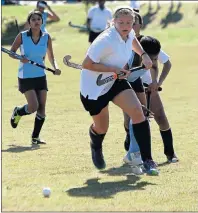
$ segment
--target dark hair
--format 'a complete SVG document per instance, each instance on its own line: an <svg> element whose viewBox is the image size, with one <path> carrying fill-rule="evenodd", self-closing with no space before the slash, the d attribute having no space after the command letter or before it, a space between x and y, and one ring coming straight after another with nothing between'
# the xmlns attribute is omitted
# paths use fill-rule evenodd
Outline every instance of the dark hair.
<svg viewBox="0 0 198 213"><path fill-rule="evenodd" d="M145 36L141 38L140 43L144 50L148 55L155 55L159 54L161 48L161 44L160 43L156 38L149 36Z"/></svg>
<svg viewBox="0 0 198 213"><path fill-rule="evenodd" d="M45 1L38 1L36 6L38 7L38 4L41 3L47 6L47 2Z"/></svg>
<svg viewBox="0 0 198 213"><path fill-rule="evenodd" d="M134 10L135 18L136 19L138 19L139 23L139 24L143 25L143 20L140 14Z"/></svg>
<svg viewBox="0 0 198 213"><path fill-rule="evenodd" d="M30 12L27 19L27 20L30 25L30 20L33 14L34 15L35 14L41 17L42 21L43 24L43 20L42 13L39 11L35 10L35 11Z"/></svg>

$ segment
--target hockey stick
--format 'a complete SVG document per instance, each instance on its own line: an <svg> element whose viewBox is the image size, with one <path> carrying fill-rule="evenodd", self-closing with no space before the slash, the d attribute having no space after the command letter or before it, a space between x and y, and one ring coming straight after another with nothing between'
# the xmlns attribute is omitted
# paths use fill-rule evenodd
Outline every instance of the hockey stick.
<svg viewBox="0 0 198 213"><path fill-rule="evenodd" d="M86 31L89 31L87 27L88 26L82 25L78 25L72 24L71 20L68 24L69 26L75 28Z"/></svg>
<svg viewBox="0 0 198 213"><path fill-rule="evenodd" d="M68 24L70 27L79 29L85 31L90 31L87 27L86 25L76 25L74 24L70 21ZM90 30L96 33L99 33L103 31L104 30L102 30L98 28L95 28L93 29Z"/></svg>
<svg viewBox="0 0 198 213"><path fill-rule="evenodd" d="M16 53L5 48L1 47L1 51L9 55L13 56L17 59L19 60L23 59L23 56L20 55ZM44 69L53 73L54 75L55 73L55 71L42 65L35 62L31 60L28 60L28 64L29 63L38 67L40 67Z"/></svg>
<svg viewBox="0 0 198 213"><path fill-rule="evenodd" d="M147 91L147 109L150 109L150 104L151 96L151 92L149 91ZM146 117L149 117L150 114L147 110Z"/></svg>
<svg viewBox="0 0 198 213"><path fill-rule="evenodd" d="M107 83L120 77L124 75L124 73L122 72L119 74L115 74L104 79L102 79L102 74L99 75L97 79L96 84L99 86L101 86ZM63 63L67 66L78 69L82 69L82 65L68 61L72 58L71 57L70 55L66 55L63 59ZM134 72L140 70L141 70L146 67L142 66L138 66L140 67L136 67L129 70L129 71Z"/></svg>
<svg viewBox="0 0 198 213"><path fill-rule="evenodd" d="M20 31L17 19L15 17L15 24L17 29L17 33L21 32Z"/></svg>
<svg viewBox="0 0 198 213"><path fill-rule="evenodd" d="M16 59L21 60L23 57L20 55L16 53L5 48L1 47L1 51L9 55L11 55L15 57Z"/></svg>
<svg viewBox="0 0 198 213"><path fill-rule="evenodd" d="M103 79L102 78L102 74L99 75L97 79L97 82L96 82L98 86L101 86L109 82L115 80L120 78L118 77L121 77L125 75L125 73L123 72L121 72L118 74L115 73L115 74ZM135 67L129 70L131 73L134 72L144 69L146 67L143 65L141 66Z"/></svg>
<svg viewBox="0 0 198 213"><path fill-rule="evenodd" d="M63 59L63 62L66 66L71 67L76 69L80 69L81 70L82 69L82 65L68 61L72 58L71 57L70 55L66 55Z"/></svg>
<svg viewBox="0 0 198 213"><path fill-rule="evenodd" d="M146 117L150 116L150 115L154 116L154 114L150 109L143 105L141 105L144 111L145 109L146 113Z"/></svg>
<svg viewBox="0 0 198 213"><path fill-rule="evenodd" d="M151 96L151 91L148 91L147 87L145 91L146 92L147 96L146 94L147 98L146 96L147 102L147 109L150 110L150 106ZM147 111L146 116L147 117L149 117L150 114L149 111ZM162 89L160 86L158 89L159 92L163 90Z"/></svg>
<svg viewBox="0 0 198 213"><path fill-rule="evenodd" d="M71 57L70 55L66 55L63 59L63 63L67 66L73 68L82 70L80 69L82 69L82 65L68 61L72 58ZM148 113L153 115L153 112L148 109L147 108L146 106L142 105L142 108ZM134 70L134 68L130 71L134 72L132 70L138 71L137 70L140 68L137 69L136 67ZM143 66L141 66L141 69L145 67Z"/></svg>

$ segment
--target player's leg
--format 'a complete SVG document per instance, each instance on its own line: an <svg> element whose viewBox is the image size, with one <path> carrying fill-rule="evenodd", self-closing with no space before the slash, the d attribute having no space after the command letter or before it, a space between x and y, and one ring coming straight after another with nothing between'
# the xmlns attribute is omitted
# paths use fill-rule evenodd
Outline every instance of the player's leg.
<svg viewBox="0 0 198 213"><path fill-rule="evenodd" d="M109 123L109 115L108 106L102 109L102 110L99 114L92 116L93 120L94 123L91 126L89 130L90 137L91 139L91 144L90 142L92 153L92 159L95 165L98 169L102 169L105 168L106 165L104 159L102 149L102 144L105 136L108 129Z"/></svg>
<svg viewBox="0 0 198 213"><path fill-rule="evenodd" d="M138 78L137 80L133 82L129 82L131 86L135 92L137 96L140 101L140 103L144 105L145 107L146 105L146 98L143 85L141 78ZM130 119L130 118L127 114L123 112L124 116L124 126L126 134L126 137L124 143L125 150L128 151L129 149L131 139L130 141L129 123Z"/></svg>
<svg viewBox="0 0 198 213"><path fill-rule="evenodd" d="M34 90L29 90L24 93L24 94L27 101L27 104L23 105L25 106L20 107L16 106L14 110L11 118L11 126L14 128L16 128L22 116L28 115L35 112L36 111L38 107L38 103L36 94Z"/></svg>
<svg viewBox="0 0 198 213"><path fill-rule="evenodd" d="M150 129L148 121L145 117L143 113L141 105L135 93L132 89L126 89L114 97L113 102L118 106L126 113L128 114L133 121L133 127L134 135L140 148L140 150L145 169L147 173L153 175L157 175L158 173L158 169L157 171L156 166L152 158L151 151L151 140Z"/></svg>
<svg viewBox="0 0 198 213"><path fill-rule="evenodd" d="M30 114L36 111L38 107L38 103L36 94L34 90L35 84L35 79L28 78L26 79L22 79L18 78L18 87L20 92L25 95L26 101L27 99L27 104L22 107L15 107L15 108L12 115L11 120L11 126L14 128L16 128L22 116Z"/></svg>
<svg viewBox="0 0 198 213"><path fill-rule="evenodd" d="M46 103L47 97L47 90L37 90L36 93L37 93L38 105L37 113L36 114L34 124L34 128L32 134L32 143L35 144L47 144L39 138L39 135L43 125L45 121L45 115L46 117L45 110Z"/></svg>
<svg viewBox="0 0 198 213"><path fill-rule="evenodd" d="M129 150L127 154L124 159L128 158L128 161L130 161L131 157L131 153L133 157L134 153L136 154L134 155L138 156L138 160L139 158L141 163L141 155L135 152L139 152L139 147L136 140L134 136L132 124L132 120L131 118L130 123L128 123L129 132L130 136ZM142 105L146 106L146 96L144 90L143 84L141 78L139 78L134 82L132 82L130 83L138 98L141 104L144 104Z"/></svg>
<svg viewBox="0 0 198 213"><path fill-rule="evenodd" d="M133 124L131 119L130 122L129 126L130 138L130 143L129 150L125 156L123 160L123 161L131 166L132 172L133 173L138 175L143 174L142 165L143 164L142 160L139 146L134 135L133 128Z"/></svg>
<svg viewBox="0 0 198 213"><path fill-rule="evenodd" d="M133 128L133 122L131 118L129 125L130 140L130 144L129 149L126 156L124 157L124 161L132 166L132 172L136 174L142 174L142 166L141 168L142 160L140 151L139 146L134 135ZM136 90L137 91L136 94L137 96L140 101L140 103L146 106L146 96L144 90L144 88L140 89L140 86L139 89L137 87ZM145 111L144 114L146 113ZM141 166L136 166L139 165Z"/></svg>
<svg viewBox="0 0 198 213"><path fill-rule="evenodd" d="M163 141L164 147L164 154L166 155L169 162L177 162L178 160L178 159L175 154L173 144L173 138L171 129L164 109L163 104L160 97L158 92L154 92L156 93L151 93L151 101L150 105L151 109L154 113L154 118L158 125L159 125L160 131L161 136Z"/></svg>
<svg viewBox="0 0 198 213"><path fill-rule="evenodd" d="M130 136L129 127L130 117L124 112L123 111L124 119L124 127L126 134L125 140L124 143L124 147L127 152L129 150L130 142Z"/></svg>
<svg viewBox="0 0 198 213"><path fill-rule="evenodd" d="M102 144L105 136L108 129L109 123L109 116L108 105L109 101L108 98L108 94L101 96L96 100L91 100L87 97L85 98L81 93L80 97L84 107L89 113L92 116L93 122L89 129L90 140L90 144L92 156L92 161L96 168L101 169L105 168L106 165L104 159L102 149Z"/></svg>

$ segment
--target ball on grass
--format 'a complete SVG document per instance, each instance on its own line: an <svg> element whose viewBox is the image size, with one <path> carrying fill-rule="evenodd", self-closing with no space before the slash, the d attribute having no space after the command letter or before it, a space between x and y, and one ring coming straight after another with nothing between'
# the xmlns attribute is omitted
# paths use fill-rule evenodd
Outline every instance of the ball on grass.
<svg viewBox="0 0 198 213"><path fill-rule="evenodd" d="M51 194L51 189L49 187L45 187L44 189L43 187L43 196L47 198L49 198Z"/></svg>

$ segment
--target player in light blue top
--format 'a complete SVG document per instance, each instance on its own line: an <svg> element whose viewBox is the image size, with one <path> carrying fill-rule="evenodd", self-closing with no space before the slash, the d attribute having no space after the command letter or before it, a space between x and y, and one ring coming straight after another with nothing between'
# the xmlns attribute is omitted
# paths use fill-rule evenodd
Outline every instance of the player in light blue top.
<svg viewBox="0 0 198 213"><path fill-rule="evenodd" d="M41 11L43 22L41 26L41 30L44 32L47 32L46 27L47 20L48 18L53 21L56 22L60 20L59 16L55 13L47 3L46 1L38 1L36 7L35 11L36 10L38 10L40 13ZM29 27L28 20L25 25L25 29L28 29ZM49 12L46 12L45 9L47 8Z"/></svg>
<svg viewBox="0 0 198 213"><path fill-rule="evenodd" d="M31 36L32 32L30 31L22 31L21 34L22 43L20 47L21 53L21 54L26 56L27 58L31 58L31 60L42 65L44 65L44 61L43 60L45 57L48 46L49 33L40 33L40 39L36 42L38 43L34 43ZM23 79L26 78L32 78L45 76L45 74L44 69L33 65L28 63L23 64L25 63L20 62L18 77Z"/></svg>
<svg viewBox="0 0 198 213"><path fill-rule="evenodd" d="M45 142L39 139L39 135L42 127L45 120L45 109L48 87L47 89L47 84L46 75L44 69L33 65L28 63L28 59L36 62L40 64L44 65L44 62L46 54L47 53L50 62L55 71L55 75L60 75L61 71L59 70L54 57L51 38L49 34L45 32L42 32L40 28L43 22L42 18L42 14L38 11L34 11L29 14L28 18L28 22L30 27L29 30L19 33L16 38L11 47L11 51L16 52L19 47L22 53L20 54L24 56L20 62L18 75L19 91L24 94L27 101L27 104L22 107L15 107L11 119L11 127L16 128L22 116L31 114L36 112L34 127L32 134L32 144L45 144Z"/></svg>

